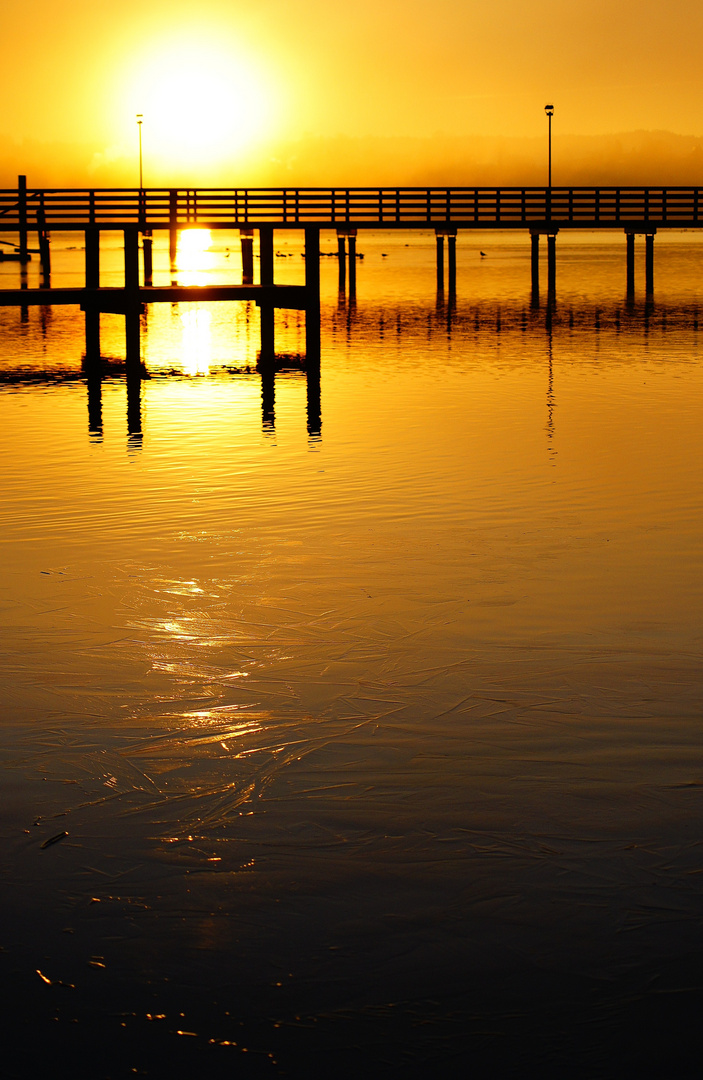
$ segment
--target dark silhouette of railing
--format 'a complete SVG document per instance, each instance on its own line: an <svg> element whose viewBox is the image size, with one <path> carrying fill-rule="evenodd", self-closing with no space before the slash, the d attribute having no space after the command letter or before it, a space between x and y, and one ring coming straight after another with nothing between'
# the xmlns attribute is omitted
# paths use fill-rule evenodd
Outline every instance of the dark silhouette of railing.
<svg viewBox="0 0 703 1080"><path fill-rule="evenodd" d="M310 226L335 227L347 224L357 227L418 227L450 223L462 228L520 228L550 224L560 228L612 228L643 224L655 227L703 227L703 188L691 187L527 187L523 188L451 187L358 187L346 188L53 189L0 189L0 229L34 228L38 220L45 229L121 228L135 225L141 229L180 228L196 224L211 228L244 227L267 224L283 227Z"/></svg>

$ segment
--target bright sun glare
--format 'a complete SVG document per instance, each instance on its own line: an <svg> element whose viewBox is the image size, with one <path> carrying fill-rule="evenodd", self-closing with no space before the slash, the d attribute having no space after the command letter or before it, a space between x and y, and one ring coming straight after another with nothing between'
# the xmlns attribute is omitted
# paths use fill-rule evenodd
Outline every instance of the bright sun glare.
<svg viewBox="0 0 703 1080"><path fill-rule="evenodd" d="M210 230L206 229L194 229L185 229L180 233L179 240L179 253L191 257L196 258L208 249L212 243L212 238Z"/></svg>
<svg viewBox="0 0 703 1080"><path fill-rule="evenodd" d="M170 45L153 53L133 73L130 88L134 111L143 114L145 173L148 181L149 163L158 168L193 166L194 170L230 160L249 148L254 141L270 134L274 111L270 81L244 54L236 54L218 44L194 40Z"/></svg>
<svg viewBox="0 0 703 1080"><path fill-rule="evenodd" d="M214 267L214 256L211 250L212 238L210 231L206 229L193 228L183 230L179 236L177 256L177 263L178 269L181 273L181 283L191 285L206 285L208 280L208 271Z"/></svg>

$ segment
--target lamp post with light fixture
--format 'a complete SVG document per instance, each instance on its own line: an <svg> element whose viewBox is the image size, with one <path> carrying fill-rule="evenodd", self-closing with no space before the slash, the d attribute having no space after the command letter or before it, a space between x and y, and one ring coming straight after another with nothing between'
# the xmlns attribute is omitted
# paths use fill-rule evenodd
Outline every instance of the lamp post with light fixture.
<svg viewBox="0 0 703 1080"><path fill-rule="evenodd" d="M548 300L553 304L555 296L556 278L556 234L559 229L548 229L547 234L548 276ZM552 211L552 119L554 112L554 104L547 104L544 109L548 120L548 184L546 198L546 215L547 221L551 221Z"/></svg>
<svg viewBox="0 0 703 1080"><path fill-rule="evenodd" d="M143 121L143 114L136 114L139 140L139 214L140 230L142 234L144 285L149 287L152 283L153 268L152 251L152 237L151 230L146 228L146 201L143 185L142 125Z"/></svg>
<svg viewBox="0 0 703 1080"><path fill-rule="evenodd" d="M143 187L143 170L142 147L142 130L143 114L136 114L138 128L139 150L139 185L140 191Z"/></svg>
<svg viewBox="0 0 703 1080"><path fill-rule="evenodd" d="M552 119L554 112L554 106L550 104L545 105L545 110L548 120L548 186L551 190L552 182Z"/></svg>

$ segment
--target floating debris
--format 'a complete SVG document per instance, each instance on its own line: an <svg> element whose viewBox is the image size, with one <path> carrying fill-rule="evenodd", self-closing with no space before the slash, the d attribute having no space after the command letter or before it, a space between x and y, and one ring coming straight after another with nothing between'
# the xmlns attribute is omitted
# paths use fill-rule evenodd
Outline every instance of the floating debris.
<svg viewBox="0 0 703 1080"><path fill-rule="evenodd" d="M43 850L59 842L68 836L68 832L64 830L60 832L49 838L41 844L41 849Z"/></svg>

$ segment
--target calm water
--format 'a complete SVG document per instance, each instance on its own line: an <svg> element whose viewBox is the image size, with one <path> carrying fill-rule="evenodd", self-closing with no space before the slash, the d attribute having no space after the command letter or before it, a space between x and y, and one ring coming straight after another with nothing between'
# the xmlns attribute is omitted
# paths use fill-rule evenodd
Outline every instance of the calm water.
<svg viewBox="0 0 703 1080"><path fill-rule="evenodd" d="M277 314L276 335L282 362L273 400L256 373L259 313L254 305L153 305L143 322L143 357L152 376L129 404L123 376L124 321L102 316L102 344L109 374L91 401L81 373L83 319L78 309L0 309L2 444L2 869L0 970L19 1077L60 1060L73 1076L304 1076L314 1061L325 1073L420 1076L469 1065L477 1076L698 1076L703 942L703 741L701 730L703 428L703 242L691 232L656 237L655 302L624 303L625 246L622 234L559 236L557 309L530 307L528 236L460 235L456 305L436 296L432 233L361 235L356 302L338 294L336 260L323 257L321 416L308 413L302 313ZM183 257L182 281L240 281L237 235L215 234L211 251ZM54 236L54 285L82 283L80 238ZM277 281L303 281L299 236L278 238ZM103 244L103 284L121 282L118 238ZM169 280L165 248L157 236L155 284ZM18 266L0 263L0 286L18 284Z"/></svg>

